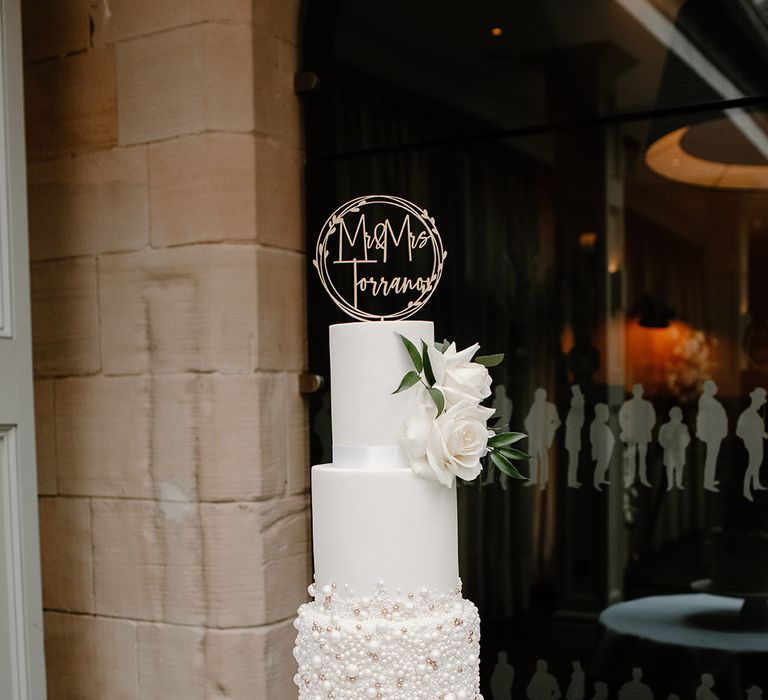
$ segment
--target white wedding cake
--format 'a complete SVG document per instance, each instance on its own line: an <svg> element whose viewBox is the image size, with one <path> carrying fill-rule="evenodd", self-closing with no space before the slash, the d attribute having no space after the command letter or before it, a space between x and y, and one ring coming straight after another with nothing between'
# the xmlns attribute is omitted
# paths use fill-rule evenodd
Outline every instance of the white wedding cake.
<svg viewBox="0 0 768 700"><path fill-rule="evenodd" d="M301 606L295 624L298 634L294 654L299 666L295 677L299 698L326 699L390 698L442 700L479 699L479 615L473 603L462 598L458 569L456 488L415 474L402 447L405 420L420 395L415 391L392 394L399 380L413 367L399 333L418 347L434 343L433 323L418 320L336 324L330 328L333 463L312 467L312 498L315 582L309 589L314 600Z"/></svg>

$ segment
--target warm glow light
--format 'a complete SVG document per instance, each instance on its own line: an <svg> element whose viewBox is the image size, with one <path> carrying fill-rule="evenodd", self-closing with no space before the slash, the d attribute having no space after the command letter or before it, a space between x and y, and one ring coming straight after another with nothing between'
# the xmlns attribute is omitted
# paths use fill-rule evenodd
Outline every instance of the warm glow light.
<svg viewBox="0 0 768 700"><path fill-rule="evenodd" d="M574 335L572 327L568 324L563 329L560 336L560 341L561 351L564 356L568 355L574 347L575 343Z"/></svg>
<svg viewBox="0 0 768 700"><path fill-rule="evenodd" d="M582 232L579 237L579 244L581 247L588 248L594 247L596 245L598 237L597 233L593 232Z"/></svg>
<svg viewBox="0 0 768 700"><path fill-rule="evenodd" d="M628 391L634 383L642 383L648 394L673 394L683 401L698 395L703 381L712 376L714 365L712 354L713 338L681 321L672 320L666 328L648 328L640 325L638 318L631 318L626 323L626 386Z"/></svg>
<svg viewBox="0 0 768 700"><path fill-rule="evenodd" d="M492 36L497 37L501 36L503 33L503 29L497 26L492 28L491 27L490 33Z"/></svg>
<svg viewBox="0 0 768 700"><path fill-rule="evenodd" d="M682 146L682 139L691 127L685 126L662 136L649 147L645 154L645 161L649 168L665 178L678 182L722 189L768 189L768 165L749 165L722 163L697 157L685 151Z"/></svg>

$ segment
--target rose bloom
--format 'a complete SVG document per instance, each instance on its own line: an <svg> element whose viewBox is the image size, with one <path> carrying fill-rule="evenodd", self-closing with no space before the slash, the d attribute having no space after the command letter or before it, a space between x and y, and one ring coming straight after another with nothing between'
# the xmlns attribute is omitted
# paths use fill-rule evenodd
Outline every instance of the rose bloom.
<svg viewBox="0 0 768 700"><path fill-rule="evenodd" d="M444 393L447 408L464 400L479 402L491 395L491 378L487 368L479 363L471 362L472 358L480 347L477 343L461 351L457 351L455 343L451 343L444 354L432 346L428 347L429 356L435 379L435 387Z"/></svg>
<svg viewBox="0 0 768 700"><path fill-rule="evenodd" d="M486 422L495 410L478 405L475 401L464 400L450 407L442 414L436 417L436 408L430 396L424 389L420 388L419 395L406 421L402 444L414 472L419 476L437 481L449 488L453 486L454 476L470 481L478 476L482 468L480 459L488 453L487 445L488 437L493 434L487 430Z"/></svg>

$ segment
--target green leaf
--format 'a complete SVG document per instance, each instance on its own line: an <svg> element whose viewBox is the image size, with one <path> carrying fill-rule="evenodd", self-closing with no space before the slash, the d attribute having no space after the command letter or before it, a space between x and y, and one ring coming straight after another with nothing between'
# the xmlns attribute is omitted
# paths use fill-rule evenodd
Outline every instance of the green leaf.
<svg viewBox="0 0 768 700"><path fill-rule="evenodd" d="M508 447L503 447L499 448L496 448L500 454L511 460L515 460L517 461L530 459L530 455L520 450Z"/></svg>
<svg viewBox="0 0 768 700"><path fill-rule="evenodd" d="M442 354L444 354L447 349L449 345L448 341L446 340L445 340L441 342L436 341L434 344L435 348Z"/></svg>
<svg viewBox="0 0 768 700"><path fill-rule="evenodd" d="M445 400L443 395L441 391L437 389L432 388L428 388L428 391L436 406L437 410L438 416L442 414L444 409L445 404Z"/></svg>
<svg viewBox="0 0 768 700"><path fill-rule="evenodd" d="M419 352L415 345L407 338L401 334L398 333L409 355L416 370L416 372L421 373L423 366L421 357Z"/></svg>
<svg viewBox="0 0 768 700"><path fill-rule="evenodd" d="M473 362L483 365L488 368L498 366L504 359L504 353L496 354L482 356L478 356L473 359Z"/></svg>
<svg viewBox="0 0 768 700"><path fill-rule="evenodd" d="M409 388L420 381L420 377L418 373L414 371L410 371L403 377L397 389L391 393L396 394L404 390Z"/></svg>
<svg viewBox="0 0 768 700"><path fill-rule="evenodd" d="M504 447L515 443L527 437L525 434L517 432L503 432L505 433L500 433L492 437L488 440L488 445L492 447Z"/></svg>
<svg viewBox="0 0 768 700"><path fill-rule="evenodd" d="M509 476L516 479L528 479L523 475L522 475L512 463L502 455L496 452L490 452L490 457L492 462L500 471Z"/></svg>
<svg viewBox="0 0 768 700"><path fill-rule="evenodd" d="M428 385L431 387L435 384L435 379L428 352L428 347L426 343L422 339L423 353L422 351L423 359L423 365L425 377Z"/></svg>

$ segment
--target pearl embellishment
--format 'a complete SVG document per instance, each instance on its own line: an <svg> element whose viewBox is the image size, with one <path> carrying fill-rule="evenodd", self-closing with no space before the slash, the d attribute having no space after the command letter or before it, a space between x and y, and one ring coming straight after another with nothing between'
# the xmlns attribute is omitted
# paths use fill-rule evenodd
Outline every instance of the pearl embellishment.
<svg viewBox="0 0 768 700"><path fill-rule="evenodd" d="M294 677L300 700L362 700L369 698L380 700L482 700L479 690L479 618L475 605L462 599L460 583L454 590L443 594L423 589L416 593L399 591L390 599L384 582L380 582L372 596L339 598L336 585L325 585L318 592L314 584L308 589L314 600L300 607L294 626L298 631L294 655L298 663L298 672Z"/></svg>

